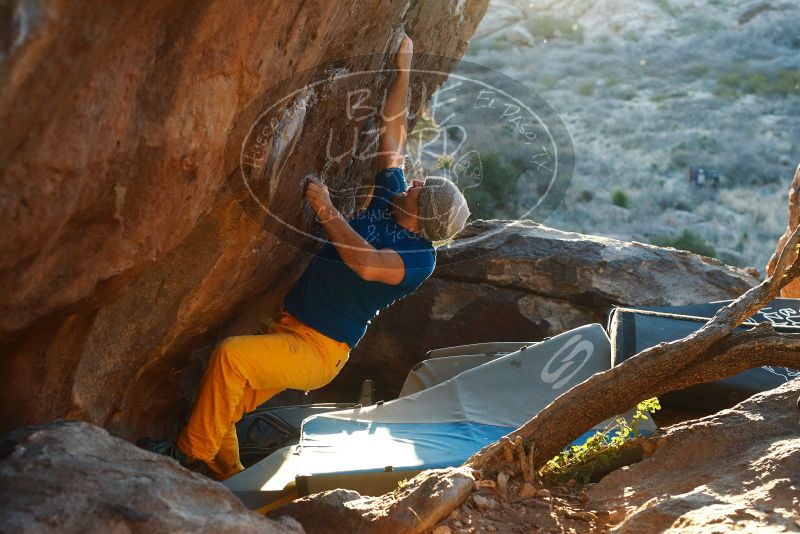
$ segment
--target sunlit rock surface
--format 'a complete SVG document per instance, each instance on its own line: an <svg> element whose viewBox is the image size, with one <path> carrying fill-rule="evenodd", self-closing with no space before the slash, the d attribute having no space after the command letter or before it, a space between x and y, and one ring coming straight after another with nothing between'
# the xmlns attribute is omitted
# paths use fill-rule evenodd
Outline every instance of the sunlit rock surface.
<svg viewBox="0 0 800 534"><path fill-rule="evenodd" d="M253 100L275 84L316 65L361 54L371 54L358 68L394 68L394 54L404 29L415 41L415 52L459 58L484 11L488 0L455 2L391 1L225 2L134 1L111 5L97 1L81 4L54 0L12 3L0 10L0 124L0 189L0 294L0 430L65 417L87 420L125 437L170 431L181 422L213 343L227 333L252 333L277 311L284 294L311 258L287 242L310 244L261 215L247 214L226 183L225 149L233 126ZM299 180L308 172L321 170L330 133L334 150L347 145L354 133L377 126L375 117L359 124L347 117L347 85L333 85L334 71L316 90L319 99L279 132L294 135L292 144L273 135L270 165L281 172L267 185L269 209L305 232L313 225L302 208ZM327 170L328 183L334 190L371 181L376 162L355 161L348 155ZM357 88L371 91L365 105L377 105L392 76L377 72ZM419 111L420 91L435 89L443 75L412 77L414 112ZM337 201L352 208L353 199L345 195Z"/></svg>

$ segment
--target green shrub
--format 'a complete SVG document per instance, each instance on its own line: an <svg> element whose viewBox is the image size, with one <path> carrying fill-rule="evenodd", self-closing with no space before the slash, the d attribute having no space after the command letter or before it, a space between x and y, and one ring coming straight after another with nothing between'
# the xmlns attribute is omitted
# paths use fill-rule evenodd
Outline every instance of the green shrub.
<svg viewBox="0 0 800 534"><path fill-rule="evenodd" d="M659 103L671 99L678 98L682 98L688 96L686 92L677 92L675 93L654 95L650 97L650 100L655 103Z"/></svg>
<svg viewBox="0 0 800 534"><path fill-rule="evenodd" d="M630 87L623 87L612 91L611 94L614 98L627 101L633 99L638 95L638 91Z"/></svg>
<svg viewBox="0 0 800 534"><path fill-rule="evenodd" d="M746 94L752 94L760 96L787 96L793 94L800 94L800 69L789 69L770 74L759 72L746 72L739 69L718 75L716 80L715 95L725 97L734 97Z"/></svg>
<svg viewBox="0 0 800 534"><path fill-rule="evenodd" d="M559 81L559 78L552 75L546 75L539 76L535 81L537 82L547 89L551 89L557 85Z"/></svg>
<svg viewBox="0 0 800 534"><path fill-rule="evenodd" d="M482 168L482 179L480 185L465 189L464 194L475 217L486 219L497 218L502 210L513 204L513 194L516 188L519 177L524 170L520 168L512 161L506 161L494 152L488 152L480 156L480 164Z"/></svg>
<svg viewBox="0 0 800 534"><path fill-rule="evenodd" d="M588 96L592 95L595 89L595 84L591 82L583 84L579 86L577 91L579 95L584 96Z"/></svg>
<svg viewBox="0 0 800 534"><path fill-rule="evenodd" d="M708 65L701 63L695 63L689 67L687 71L690 76L695 77L704 77L708 74L709 70Z"/></svg>
<svg viewBox="0 0 800 534"><path fill-rule="evenodd" d="M692 205L687 201L681 200L677 200L672 207L676 210L688 212L692 212Z"/></svg>
<svg viewBox="0 0 800 534"><path fill-rule="evenodd" d="M640 437L639 426L647 417L646 412L653 413L661 408L659 401L656 397L638 403L636 412L629 423L624 417L618 417L613 424L591 437L582 445L578 446L572 445L550 460L539 472L542 477L559 482L565 482L571 479L581 480L585 483L589 482L593 474L599 470L607 468L620 457L622 447L631 444Z"/></svg>
<svg viewBox="0 0 800 534"><path fill-rule="evenodd" d="M617 206L628 209L632 206L629 198L624 191L617 189L612 192L611 199L612 203Z"/></svg>
<svg viewBox="0 0 800 534"><path fill-rule="evenodd" d="M716 250L700 236L689 230L684 230L679 236L673 238L669 237L659 237L655 238L650 242L654 245L671 247L701 255L711 257L716 257Z"/></svg>
<svg viewBox="0 0 800 534"><path fill-rule="evenodd" d="M503 36L499 36L501 37L492 38L488 45L488 49L494 51L504 51L508 49L512 46L511 42Z"/></svg>
<svg viewBox="0 0 800 534"><path fill-rule="evenodd" d="M452 155L443 155L437 159L436 164L436 168L441 169L452 169L453 165L454 165L455 159Z"/></svg>
<svg viewBox="0 0 800 534"><path fill-rule="evenodd" d="M463 130L456 126L448 126L446 130L448 137L456 141L461 141L463 137Z"/></svg>

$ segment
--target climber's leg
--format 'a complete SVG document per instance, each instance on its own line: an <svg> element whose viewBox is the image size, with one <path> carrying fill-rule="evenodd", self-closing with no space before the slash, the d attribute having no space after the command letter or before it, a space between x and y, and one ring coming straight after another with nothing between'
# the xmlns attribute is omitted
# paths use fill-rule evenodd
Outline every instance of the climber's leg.
<svg viewBox="0 0 800 534"><path fill-rule="evenodd" d="M244 404L240 405L247 389L280 391L287 388L309 390L320 388L330 382L343 366L349 355L349 348L346 344L330 339L284 312L277 324L272 325L268 334L257 336L241 336L229 338L222 342L213 353L204 377L188 423L178 438L178 446L187 455L208 462L213 462L232 426L241 416ZM229 436L227 445L233 444Z"/></svg>
<svg viewBox="0 0 800 534"><path fill-rule="evenodd" d="M244 469L240 459L235 423L231 423L230 427L222 439L219 450L213 460L205 463L216 479L225 479ZM235 411L235 420L240 420L244 414L253 410L281 391L274 389L255 390L247 386L241 401Z"/></svg>

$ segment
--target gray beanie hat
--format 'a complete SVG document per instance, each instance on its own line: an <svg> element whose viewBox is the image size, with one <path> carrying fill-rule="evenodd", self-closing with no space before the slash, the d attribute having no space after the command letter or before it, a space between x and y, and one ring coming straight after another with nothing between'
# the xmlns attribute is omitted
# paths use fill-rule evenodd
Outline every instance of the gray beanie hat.
<svg viewBox="0 0 800 534"><path fill-rule="evenodd" d="M426 178L419 197L419 216L420 232L423 238L433 242L445 240L450 238L463 229L470 214L466 199L455 184L445 177L434 176Z"/></svg>

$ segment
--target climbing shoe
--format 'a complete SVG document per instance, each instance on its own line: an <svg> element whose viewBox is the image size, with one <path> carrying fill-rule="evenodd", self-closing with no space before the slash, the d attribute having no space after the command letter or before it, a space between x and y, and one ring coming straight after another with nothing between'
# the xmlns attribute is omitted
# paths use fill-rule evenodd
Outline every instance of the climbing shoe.
<svg viewBox="0 0 800 534"><path fill-rule="evenodd" d="M174 441L164 440L156 440L152 438L141 438L135 443L139 447L153 453L172 458L177 461L183 466L194 471L199 471L204 462L189 457L183 453Z"/></svg>

